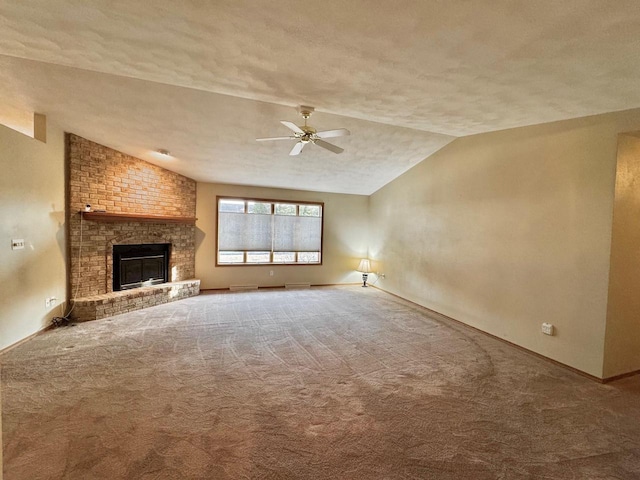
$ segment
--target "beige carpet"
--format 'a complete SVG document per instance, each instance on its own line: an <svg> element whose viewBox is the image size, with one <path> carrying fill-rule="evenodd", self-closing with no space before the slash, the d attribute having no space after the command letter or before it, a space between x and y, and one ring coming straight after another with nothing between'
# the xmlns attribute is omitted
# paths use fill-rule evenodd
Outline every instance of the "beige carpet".
<svg viewBox="0 0 640 480"><path fill-rule="evenodd" d="M373 288L342 287L291 291L273 290L205 295L108 319L51 331L1 356L2 376L5 480L75 479L640 479L640 377L633 377L604 386L455 323L432 319L422 310Z"/></svg>

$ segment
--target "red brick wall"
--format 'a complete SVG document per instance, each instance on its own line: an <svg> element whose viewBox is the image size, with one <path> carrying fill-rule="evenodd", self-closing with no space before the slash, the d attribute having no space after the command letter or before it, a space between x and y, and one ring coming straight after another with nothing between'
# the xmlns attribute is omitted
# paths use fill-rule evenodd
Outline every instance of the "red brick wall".
<svg viewBox="0 0 640 480"><path fill-rule="evenodd" d="M108 212L194 217L196 204L196 181L72 134L67 134L68 226L70 269L70 297L83 297L112 292L112 244L140 243L171 243L170 281L192 279L195 274L195 226L186 224L128 222L110 223L82 220L82 246L80 250L81 218L79 212L89 203L93 210L104 210Z"/></svg>

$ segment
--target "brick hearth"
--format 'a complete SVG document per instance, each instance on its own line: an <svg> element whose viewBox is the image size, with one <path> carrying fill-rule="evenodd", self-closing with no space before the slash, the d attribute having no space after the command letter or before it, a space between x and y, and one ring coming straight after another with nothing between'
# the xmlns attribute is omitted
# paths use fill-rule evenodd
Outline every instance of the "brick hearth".
<svg viewBox="0 0 640 480"><path fill-rule="evenodd" d="M174 282L122 291L114 292L81 298L74 302L75 306L71 313L71 318L76 321L86 321L100 319L178 300L199 294L200 280L188 280L180 282Z"/></svg>

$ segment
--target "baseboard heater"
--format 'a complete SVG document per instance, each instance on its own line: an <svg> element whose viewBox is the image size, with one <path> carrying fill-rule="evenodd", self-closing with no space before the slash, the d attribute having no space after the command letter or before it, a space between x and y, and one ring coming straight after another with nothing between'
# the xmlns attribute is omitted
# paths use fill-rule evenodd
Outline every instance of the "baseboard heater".
<svg viewBox="0 0 640 480"><path fill-rule="evenodd" d="M231 290L229 291L236 291L253 290L257 290L259 285L255 284L250 284L248 285L230 285L229 289Z"/></svg>
<svg viewBox="0 0 640 480"><path fill-rule="evenodd" d="M286 283L284 288L291 289L307 289L311 287L310 283Z"/></svg>

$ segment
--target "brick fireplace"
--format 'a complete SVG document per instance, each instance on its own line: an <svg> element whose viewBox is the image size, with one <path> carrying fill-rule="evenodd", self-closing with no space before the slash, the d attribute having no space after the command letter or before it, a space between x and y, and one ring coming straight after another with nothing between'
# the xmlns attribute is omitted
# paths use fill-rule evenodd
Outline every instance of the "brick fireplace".
<svg viewBox="0 0 640 480"><path fill-rule="evenodd" d="M186 297L199 293L199 281L195 279L195 225L196 181L72 134L67 134L67 169L68 181L67 210L70 300L76 299L72 317L76 320L94 319ZM170 283L144 282L141 288L114 292L114 246L137 245L169 245L167 277ZM87 204L91 206L91 213L83 213Z"/></svg>

